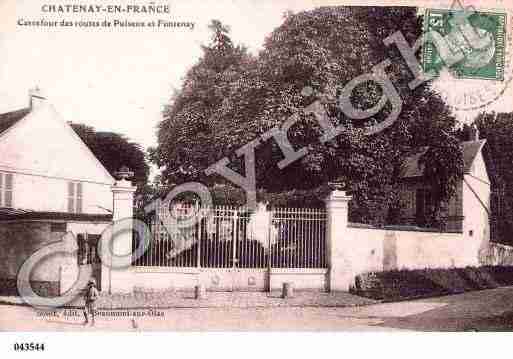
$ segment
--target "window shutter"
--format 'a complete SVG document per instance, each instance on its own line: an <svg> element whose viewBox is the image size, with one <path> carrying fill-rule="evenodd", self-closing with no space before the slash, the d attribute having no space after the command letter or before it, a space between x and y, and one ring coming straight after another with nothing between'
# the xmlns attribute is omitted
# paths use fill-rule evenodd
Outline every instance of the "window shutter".
<svg viewBox="0 0 513 359"><path fill-rule="evenodd" d="M73 182L69 182L68 185L68 212L73 213L75 212L75 200L74 195L75 191L74 189L75 185Z"/></svg>
<svg viewBox="0 0 513 359"><path fill-rule="evenodd" d="M77 186L76 191L76 212L78 213L82 213L82 191L83 193L82 183L77 183L76 186Z"/></svg>
<svg viewBox="0 0 513 359"><path fill-rule="evenodd" d="M10 173L4 175L5 179L5 206L8 207L13 207L13 175L14 174Z"/></svg>

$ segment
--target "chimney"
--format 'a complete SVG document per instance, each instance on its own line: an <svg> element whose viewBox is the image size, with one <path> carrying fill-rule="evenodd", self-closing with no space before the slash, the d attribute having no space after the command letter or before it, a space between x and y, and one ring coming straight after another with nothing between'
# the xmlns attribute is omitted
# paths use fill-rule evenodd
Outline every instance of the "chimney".
<svg viewBox="0 0 513 359"><path fill-rule="evenodd" d="M30 109L33 110L38 108L45 103L46 99L39 87L35 87L35 88L30 90L29 93L30 105Z"/></svg>
<svg viewBox="0 0 513 359"><path fill-rule="evenodd" d="M479 141L479 131L476 125L474 124L473 123L470 127L469 134L469 141Z"/></svg>

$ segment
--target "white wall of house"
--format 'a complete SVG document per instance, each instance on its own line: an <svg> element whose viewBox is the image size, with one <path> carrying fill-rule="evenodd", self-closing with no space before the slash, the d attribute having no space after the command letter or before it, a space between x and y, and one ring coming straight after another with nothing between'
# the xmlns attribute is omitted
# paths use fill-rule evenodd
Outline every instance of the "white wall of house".
<svg viewBox="0 0 513 359"><path fill-rule="evenodd" d="M475 159L470 172L464 176L463 191L463 210L464 220L463 233L466 240L471 242L481 250L479 251L485 251L488 246L490 239L489 211L490 207L490 187L489 178L487 174L485 163L480 151Z"/></svg>
<svg viewBox="0 0 513 359"><path fill-rule="evenodd" d="M63 120L52 105L43 100L24 118L0 135L0 172L14 174L13 207L41 211L51 211L68 212L68 182L81 182L83 187L83 198L82 213L103 214L109 213L100 207L112 210L112 195L110 187L115 181L75 133L68 123Z"/></svg>
<svg viewBox="0 0 513 359"><path fill-rule="evenodd" d="M68 212L68 184L72 179L60 178L52 178L16 172L11 172L13 175L13 208L28 209L38 211L63 212ZM86 182L82 182L82 212L89 214L108 214L107 209L112 211L112 195L111 188L109 184Z"/></svg>

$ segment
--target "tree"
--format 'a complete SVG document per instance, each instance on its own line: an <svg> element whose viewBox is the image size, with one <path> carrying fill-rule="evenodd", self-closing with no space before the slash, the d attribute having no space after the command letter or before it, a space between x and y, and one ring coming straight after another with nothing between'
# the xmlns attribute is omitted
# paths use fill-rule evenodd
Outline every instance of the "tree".
<svg viewBox="0 0 513 359"><path fill-rule="evenodd" d="M234 169L243 174L243 161L235 155L235 150L253 140L293 115L299 115L300 119L287 133L296 150L303 147L310 149L307 156L282 170L275 164L284 157L277 144L269 140L258 148L256 154L257 186L272 192L313 189L335 180L343 181L353 193L352 219L367 222L384 222L389 203L397 201L397 185L401 166L407 155L419 147L435 144L438 149L435 156L425 156L430 167L440 168L450 162L449 171L434 186L441 201L452 193L461 155L458 150L452 154L453 144L442 140L444 134L451 135L456 121L441 99L425 83L412 91L407 87L412 75L396 48L384 46L383 39L399 29L411 44L421 34L421 22L415 8L323 7L315 10L286 15L284 22L267 37L262 51L256 59L247 61L228 77L222 72L217 72L216 78L222 78L223 100L211 105L194 107L194 125L184 125L190 129L207 120L209 130L193 138L195 145L208 155L198 161L191 156L197 179L207 182L223 180L204 175L202 170L225 156L230 159ZM386 58L393 59L387 71L399 91L403 102L402 111L397 121L384 131L372 136L364 135L368 122L353 121L345 116L338 106L338 95L343 87L354 78L369 71ZM326 144L321 144L318 140L322 132L316 120L301 110L316 100L321 101L331 120L337 124L345 124L348 130ZM370 81L357 87L352 98L355 108L371 108L381 97L381 89ZM169 146L169 137L184 133L168 127L160 126L158 151ZM166 167L189 162L175 155L164 157L161 150L157 156ZM390 105L373 119L379 123L392 111ZM312 96L305 96L302 90L307 86L314 89ZM180 99L189 89L185 86L178 95ZM186 78L186 85L191 77L190 72Z"/></svg>
<svg viewBox="0 0 513 359"><path fill-rule="evenodd" d="M236 78L246 64L253 60L243 46L235 46L229 36L229 28L217 20L213 20L209 27L212 33L212 39L210 44L202 47L203 55L199 61L187 72L181 89L173 94L170 104L166 106L163 114L164 120L159 124L158 133L158 147L150 150L150 159L164 170L162 176L164 184L171 184L198 179L200 175L200 171L211 163L215 159L215 155L209 150L213 145L214 136L211 118L214 112L219 109L229 90L229 84Z"/></svg>
<svg viewBox="0 0 513 359"><path fill-rule="evenodd" d="M120 134L111 132L97 132L93 127L82 124L71 123L71 126L78 135L112 176L116 172L123 166L129 167L134 173L133 180L140 189L147 184L149 173L149 168L145 158L145 153L138 144L130 141L124 136Z"/></svg>

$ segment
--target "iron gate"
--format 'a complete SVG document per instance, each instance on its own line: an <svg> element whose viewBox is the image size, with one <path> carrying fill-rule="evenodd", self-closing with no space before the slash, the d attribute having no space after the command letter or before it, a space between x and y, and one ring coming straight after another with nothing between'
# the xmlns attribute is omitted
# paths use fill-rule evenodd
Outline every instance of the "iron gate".
<svg viewBox="0 0 513 359"><path fill-rule="evenodd" d="M210 287L246 289L255 281L254 287L264 291L265 285L262 278L273 268L322 269L327 267L326 254L326 215L324 209L290 208L277 208L269 211L263 208L253 211L243 207L219 206L207 208L181 204L168 212L164 206L159 206L151 222L152 237L148 248L145 253L134 261L134 266L190 268L198 269L213 281ZM193 225L177 229L181 220L185 220L194 218ZM173 211L175 220L169 217Z"/></svg>

